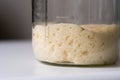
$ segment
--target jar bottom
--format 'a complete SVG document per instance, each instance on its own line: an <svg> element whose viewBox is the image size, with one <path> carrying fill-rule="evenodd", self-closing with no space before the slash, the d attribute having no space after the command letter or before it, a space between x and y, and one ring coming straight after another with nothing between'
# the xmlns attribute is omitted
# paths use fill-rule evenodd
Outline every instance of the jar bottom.
<svg viewBox="0 0 120 80"><path fill-rule="evenodd" d="M58 62L54 63L56 62L50 62L37 60L40 62L47 65L55 66L68 67L100 67L111 66L116 64L116 62L112 63L98 64L76 64L69 62L62 62L56 63Z"/></svg>

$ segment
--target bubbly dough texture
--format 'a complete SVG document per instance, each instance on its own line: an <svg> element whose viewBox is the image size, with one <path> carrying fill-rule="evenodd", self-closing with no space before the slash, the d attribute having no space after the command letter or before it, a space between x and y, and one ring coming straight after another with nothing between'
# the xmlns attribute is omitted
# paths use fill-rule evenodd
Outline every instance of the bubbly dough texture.
<svg viewBox="0 0 120 80"><path fill-rule="evenodd" d="M41 61L45 61L55 63L63 63L68 62L74 64L88 65L91 64L111 64L115 62L116 62L118 55L118 46L117 29L115 25L115 24L108 25L104 24L94 24L80 25L74 24L61 23L57 24L48 24L47 26L41 25L36 25L34 29L33 27L33 46L36 58Z"/></svg>

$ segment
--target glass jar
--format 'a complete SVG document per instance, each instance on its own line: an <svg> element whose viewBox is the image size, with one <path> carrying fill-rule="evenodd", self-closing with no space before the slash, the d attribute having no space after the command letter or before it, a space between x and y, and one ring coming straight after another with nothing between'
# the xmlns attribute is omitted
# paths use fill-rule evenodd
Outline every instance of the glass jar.
<svg viewBox="0 0 120 80"><path fill-rule="evenodd" d="M32 31L33 29L32 37L33 47L36 58L40 61L49 63L69 65L100 65L113 64L117 62L119 52L118 49L118 34L119 24L117 27L118 18L117 11L118 11L116 7L117 0L33 0L33 26Z"/></svg>

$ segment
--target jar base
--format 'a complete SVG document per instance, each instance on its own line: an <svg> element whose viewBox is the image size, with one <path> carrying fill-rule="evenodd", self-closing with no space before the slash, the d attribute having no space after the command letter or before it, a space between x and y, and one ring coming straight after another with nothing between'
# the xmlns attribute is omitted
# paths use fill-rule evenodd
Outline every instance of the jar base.
<svg viewBox="0 0 120 80"><path fill-rule="evenodd" d="M107 64L76 64L68 62L60 62L62 63L58 62L60 63L56 63L44 61L37 60L40 62L44 64L54 66L67 67L104 67L111 66L116 64L116 62Z"/></svg>

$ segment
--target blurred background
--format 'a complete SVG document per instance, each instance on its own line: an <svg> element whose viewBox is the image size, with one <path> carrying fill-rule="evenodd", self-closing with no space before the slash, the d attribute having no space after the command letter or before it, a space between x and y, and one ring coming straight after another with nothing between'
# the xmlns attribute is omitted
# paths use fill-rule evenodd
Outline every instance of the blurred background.
<svg viewBox="0 0 120 80"><path fill-rule="evenodd" d="M32 16L31 4L31 0L0 0L0 40L9 39L31 39L32 29L31 30L32 24L32 19L30 18L32 18L31 14ZM118 14L120 14L120 9L118 9ZM118 0L117 4L118 3L119 5L120 1L120 0ZM120 19L120 15L118 18Z"/></svg>
<svg viewBox="0 0 120 80"><path fill-rule="evenodd" d="M0 0L0 40L9 39L31 39L31 31L32 33L31 29L32 31L31 26L32 26L31 23L32 19L31 21L31 0Z"/></svg>

